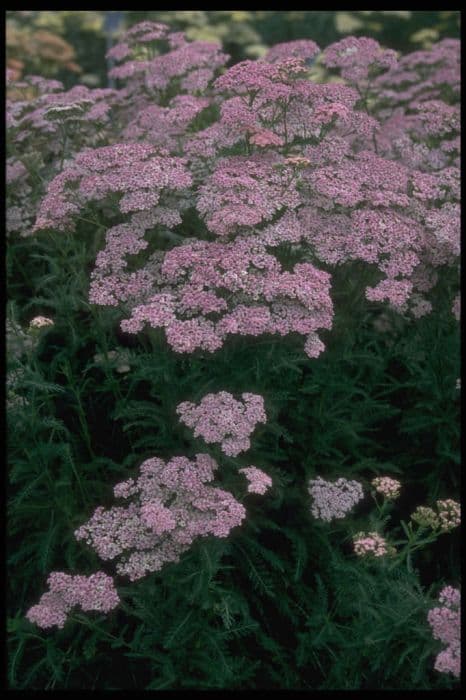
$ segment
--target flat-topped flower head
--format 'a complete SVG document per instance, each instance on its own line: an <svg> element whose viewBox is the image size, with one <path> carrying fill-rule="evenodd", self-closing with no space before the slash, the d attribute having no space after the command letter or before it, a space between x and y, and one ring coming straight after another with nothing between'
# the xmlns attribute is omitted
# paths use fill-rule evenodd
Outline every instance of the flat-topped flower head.
<svg viewBox="0 0 466 700"><path fill-rule="evenodd" d="M348 36L326 48L323 55L323 63L329 67L340 68L342 76L351 83L359 84L371 77L375 77L380 72L384 72L397 66L397 56L395 51L388 49L383 49L377 41L372 38Z"/></svg>
<svg viewBox="0 0 466 700"><path fill-rule="evenodd" d="M269 220L282 208L293 209L300 204L300 198L296 188L295 172L284 162L280 170L274 167L280 161L265 155L257 155L253 157L234 156L220 160L211 176L200 189L200 195L197 202L197 209L206 222L208 229L219 236L227 236L244 228L254 227L263 221ZM263 133L259 131L253 135L252 142L261 146L277 144L277 137L272 133Z"/></svg>
<svg viewBox="0 0 466 700"><path fill-rule="evenodd" d="M395 551L393 547L387 544L386 540L382 536L375 532L364 533L363 531L354 536L353 541L353 545L356 555L363 557L368 556L373 556L378 558L387 555L393 555Z"/></svg>
<svg viewBox="0 0 466 700"><path fill-rule="evenodd" d="M120 143L94 149L86 149L79 153L66 169L50 182L47 193L40 206L34 230L46 229L73 230L75 225L74 216L90 202L100 201L113 194L120 195L119 208L122 213L145 210L150 210L158 204L163 190L176 191L186 189L192 182L184 159L172 156L162 149L147 143Z"/></svg>
<svg viewBox="0 0 466 700"><path fill-rule="evenodd" d="M97 572L88 577L79 575L71 575L60 572L52 572L48 578L49 591L42 596L38 604L30 608L26 615L29 620L43 628L49 628L55 626L62 629L70 612L74 607L79 607L84 611L96 611L106 613L117 607L120 601L112 578L103 572Z"/></svg>
<svg viewBox="0 0 466 700"><path fill-rule="evenodd" d="M372 480L372 484L377 492L381 494L386 498L390 500L394 500L400 495L401 483L396 480L386 476L382 477L377 477Z"/></svg>
<svg viewBox="0 0 466 700"><path fill-rule="evenodd" d="M242 393L242 401L236 400L229 392L222 391L216 394L207 394L198 405L190 402L184 402L178 405L177 412L182 423L193 429L195 438L200 436L208 443L220 443L222 451L229 456L236 456L240 453L250 448L250 436L258 423L263 423L267 420L262 397L251 393Z"/></svg>
<svg viewBox="0 0 466 700"><path fill-rule="evenodd" d="M364 496L362 485L357 481L340 478L334 482L327 481L320 477L309 481L308 490L312 499L311 513L316 518L328 522L337 519L344 518L358 502L362 500Z"/></svg>
<svg viewBox="0 0 466 700"><path fill-rule="evenodd" d="M461 524L461 504L451 499L446 499L436 501L441 532L449 532L457 527Z"/></svg>
<svg viewBox="0 0 466 700"><path fill-rule="evenodd" d="M32 329L39 329L45 327L49 327L54 325L54 321L48 317L40 316L36 316L30 321L29 328Z"/></svg>
<svg viewBox="0 0 466 700"><path fill-rule="evenodd" d="M262 60L271 63L276 63L291 58L300 58L309 66L320 51L319 47L314 41L306 39L293 40L295 41L284 42L276 44L266 52Z"/></svg>

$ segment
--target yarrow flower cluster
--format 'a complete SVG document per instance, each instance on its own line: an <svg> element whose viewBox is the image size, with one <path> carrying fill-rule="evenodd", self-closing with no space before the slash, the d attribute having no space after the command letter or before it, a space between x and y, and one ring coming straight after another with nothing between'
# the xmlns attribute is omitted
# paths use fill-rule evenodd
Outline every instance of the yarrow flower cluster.
<svg viewBox="0 0 466 700"><path fill-rule="evenodd" d="M322 62L328 69L338 71L345 82L313 83L307 70L321 50L312 40L287 41L270 49L261 60L247 60L225 68L229 58L216 43L195 41L161 23L146 21L128 29L106 55L113 65L109 75L118 87L93 90L80 85L66 91L61 83L31 75L19 81L8 71L7 126L12 149L7 160L7 231L24 236L43 231L74 232L81 222L92 223L103 242L90 277L89 302L122 308L121 330L134 335L147 327L164 330L168 345L177 353L217 352L230 336L301 335L307 357L317 359L326 347L320 334L332 328L334 309L331 296L332 278L339 268L367 271L365 298L372 304L388 303L393 311L418 319L433 310L430 295L441 275L449 280L457 272L460 249L459 41L446 39L425 50L399 56L368 37L347 37L323 49ZM113 493L126 503L98 510L75 534L95 549L103 560L117 560L116 571L134 580L177 560L199 536L225 537L245 519L245 509L231 494L211 484L217 463L205 453L194 458L146 459L137 478L118 483ZM181 421L208 443L218 443L225 454L233 457L250 448L250 437L257 424L267 422L262 396L243 392L241 402L226 392L206 395L198 404L185 401L176 408ZM100 571L89 578L56 573L49 577L50 590L27 615L42 627L63 626L70 608L107 611L119 602L111 579ZM344 517L364 496L361 483L341 478L332 483L319 477L309 482L313 516L327 522ZM450 499L437 502L437 512L421 505L412 516L413 522L445 533L460 525L460 504ZM377 532L358 533L353 540L355 554L380 557L395 551ZM270 477L255 466L241 468L251 493L264 494L273 485ZM433 632L449 645L438 665L456 675L457 652L450 633ZM388 500L399 497L401 483L388 477L376 477L371 485ZM111 351L105 359L121 373L130 370L128 359ZM453 592L442 594L446 620L454 610ZM52 326L52 320L37 316L30 328ZM460 317L460 295L450 301L455 319ZM442 625L431 610L434 629Z"/></svg>
<svg viewBox="0 0 466 700"><path fill-rule="evenodd" d="M38 604L30 608L25 616L32 622L43 628L49 628L55 626L62 629L70 612L74 607L79 607L84 611L95 611L107 613L117 607L120 601L112 578L103 572L94 573L88 577L79 575L71 575L60 572L54 572L49 575L48 582L49 590L41 598Z"/></svg>
<svg viewBox="0 0 466 700"><path fill-rule="evenodd" d="M54 326L54 321L47 317L42 316L38 316L33 318L30 322L29 327L31 329L39 329L45 327Z"/></svg>
<svg viewBox="0 0 466 700"><path fill-rule="evenodd" d="M272 480L264 471L252 466L239 469L239 473L243 473L248 481L248 485L247 489L249 493L253 493L263 495L267 492L272 485Z"/></svg>
<svg viewBox="0 0 466 700"><path fill-rule="evenodd" d="M391 500L396 499L400 495L401 483L398 481L389 477L385 476L386 477L377 477L372 480L372 484L377 492L381 494L386 498Z"/></svg>
<svg viewBox="0 0 466 700"><path fill-rule="evenodd" d="M156 458L147 459L141 466L138 478L121 482L114 487L114 496L124 500L128 504L109 508L98 507L89 521L75 532L76 538L89 544L103 560L117 560L116 569L119 574L128 576L132 582L151 572L160 570L166 563L178 561L182 553L188 550L196 538L211 535L222 538L227 537L232 529L241 524L246 515L244 507L229 492L208 484L213 480L217 464L208 454L198 454L193 461L183 457L175 457L166 462Z"/></svg>
<svg viewBox="0 0 466 700"><path fill-rule="evenodd" d="M461 524L461 504L451 499L445 499L436 501L437 513L432 508L424 506L418 506L411 516L411 520L422 527L429 527L434 530L438 530L442 533L447 533L453 530Z"/></svg>
<svg viewBox="0 0 466 700"><path fill-rule="evenodd" d="M309 481L308 490L313 501L311 508L311 513L316 518L328 522L332 520L345 517L352 508L360 501L364 498L362 485L357 481L340 478L334 482L327 481L320 477Z"/></svg>
<svg viewBox="0 0 466 700"><path fill-rule="evenodd" d="M361 556L371 555L375 557L379 557L394 553L394 548L387 544L386 540L376 532L368 532L370 533L358 532L353 539L353 545L356 555Z"/></svg>
<svg viewBox="0 0 466 700"><path fill-rule="evenodd" d="M265 423L267 419L262 396L249 393L242 393L242 401L236 400L229 392L221 391L221 392L204 396L198 405L190 402L183 402L179 404L176 410L181 422L193 429L195 438L201 436L208 443L219 443L223 452L230 456L236 456L240 453L250 448L250 436L258 423Z"/></svg>
<svg viewBox="0 0 466 700"><path fill-rule="evenodd" d="M440 530L443 532L449 532L457 527L461 524L461 504L451 499L446 499L444 500L440 500L436 502L438 513Z"/></svg>
<svg viewBox="0 0 466 700"><path fill-rule="evenodd" d="M459 589L448 586L443 588L439 595L439 602L441 605L430 610L428 614L428 622L432 629L433 637L441 641L446 646L436 657L434 669L442 673L448 673L458 678L460 677L461 665L461 624L460 613L461 595Z"/></svg>

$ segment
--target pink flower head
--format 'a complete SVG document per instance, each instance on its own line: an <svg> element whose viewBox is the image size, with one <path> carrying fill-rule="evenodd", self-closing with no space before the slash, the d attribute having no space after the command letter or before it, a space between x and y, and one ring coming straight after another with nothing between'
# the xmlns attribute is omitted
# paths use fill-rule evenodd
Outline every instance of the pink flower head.
<svg viewBox="0 0 466 700"><path fill-rule="evenodd" d="M382 48L376 40L365 37L348 36L326 48L323 55L323 61L327 66L341 69L341 75L350 82L359 83L371 76L371 72L384 71L395 68L397 64L397 57L395 51Z"/></svg>
<svg viewBox="0 0 466 700"><path fill-rule="evenodd" d="M366 533L360 532L353 539L354 552L359 556L364 556L371 555L375 557L380 557L390 553L391 549L387 544L384 538L375 532Z"/></svg>
<svg viewBox="0 0 466 700"><path fill-rule="evenodd" d="M398 481L389 477L385 476L386 477L377 477L372 480L372 484L377 492L381 494L386 498L391 500L395 499L400 495L401 483Z"/></svg>
<svg viewBox="0 0 466 700"><path fill-rule="evenodd" d="M97 611L106 613L118 606L119 598L114 586L113 579L103 572L98 572L88 577L79 575L75 576L59 572L52 572L48 579L49 591L42 596L38 604L30 608L26 615L29 620L43 628L56 627L63 628L69 613L74 607L78 606L84 611Z"/></svg>
<svg viewBox="0 0 466 700"><path fill-rule="evenodd" d="M222 451L229 456L236 456L241 452L250 449L250 442L249 437L254 430L257 423L265 423L267 419L265 412L263 398L258 395L247 393L242 394L243 401L237 401L230 393L222 391L216 394L207 394L198 405L188 402L184 402L178 405L177 412L182 422L189 427L194 429L194 437L202 436L207 443L220 443Z"/></svg>
<svg viewBox="0 0 466 700"><path fill-rule="evenodd" d="M345 517L350 510L364 497L362 486L359 482L340 478L335 482L325 481L321 476L309 481L308 490L312 499L311 513L316 518L328 522L334 519L339 519Z"/></svg>

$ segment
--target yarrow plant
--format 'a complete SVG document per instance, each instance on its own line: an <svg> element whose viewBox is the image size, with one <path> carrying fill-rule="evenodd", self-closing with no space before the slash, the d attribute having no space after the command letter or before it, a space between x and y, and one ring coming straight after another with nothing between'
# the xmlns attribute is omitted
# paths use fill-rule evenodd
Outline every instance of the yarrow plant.
<svg viewBox="0 0 466 700"><path fill-rule="evenodd" d="M238 401L228 392L223 391L216 394L209 394L203 397L198 405L190 402L183 402L179 404L176 410L181 422L194 430L194 437L201 436L208 443L219 443L223 452L230 456L236 456L241 452L248 450L250 446L249 438L258 423L265 423L267 419L264 407L264 402L261 396L249 393L242 393L242 401Z"/></svg>
<svg viewBox="0 0 466 700"><path fill-rule="evenodd" d="M461 667L461 624L460 613L461 595L459 589L448 586L442 589L439 595L439 600L440 606L431 609L428 614L428 622L432 629L433 637L441 641L446 646L436 657L434 668L441 673L448 673L459 678Z"/></svg>
<svg viewBox="0 0 466 700"><path fill-rule="evenodd" d="M163 339L174 353L197 356L190 362L174 358L183 367L205 362L205 354L234 348L233 337L247 338L261 349L272 338L292 337L303 351L303 395L309 392L308 375L323 365L318 359L352 312L385 310L372 326L389 337L385 343L396 361L396 322L423 328L414 322L435 310L439 288L449 314L460 321L459 270L460 181L459 176L459 41L445 40L402 57L369 37L348 37L322 49L310 39L277 44L260 58L231 65L218 44L193 40L161 23L145 21L125 31L108 53L112 88L92 90L81 85L66 91L59 81L7 74L7 233L25 246L48 240L64 258L68 236L88 247L89 286L86 307L98 326L99 345L89 343L79 356L93 358L84 371L90 386L95 368L103 368L107 387L128 387L127 400L119 394L114 416L141 409L130 397L142 359L139 352L109 345L99 321L116 318L127 345ZM228 538L247 518L243 503L213 479L218 463L207 454L144 459L137 475L114 486L115 505L100 505L74 535L130 582L167 568L203 538ZM410 554L460 525L460 505L452 499L438 500L435 510L422 505L396 529L399 539L386 529L402 488L401 482L384 475L370 481L377 510L361 525L355 508L365 498L362 482L341 478L331 481L319 476L307 482L311 515L352 541L351 566L367 575L362 558L377 559L387 573L406 562L406 574L414 576ZM195 436L233 458L248 450L257 425L268 422L262 395L222 391L177 404L176 414ZM26 616L41 628L62 627L73 608L108 613L120 603L113 579L100 571L89 577L53 572L48 579L49 589ZM435 637L448 645L435 662L437 670L459 675L458 591L446 588L429 619ZM240 630L255 629L257 622L233 624L249 608L233 599L211 576L201 610L220 615L228 645ZM251 465L237 469L243 494L267 495L272 511L283 494L282 481ZM59 333L59 313L54 321L40 315L31 321L30 332L8 328L18 358L32 354L33 343ZM286 523L270 525L291 539L295 579L312 598L304 576L306 545ZM270 595L286 566L269 553L272 575L262 577L262 562L251 576L255 588ZM36 379L21 379L22 367L9 374L9 389L38 387ZM48 422L51 456L54 436L66 432L65 421ZM84 400L73 386L73 399L84 432ZM326 82L313 82L309 68L320 60ZM298 657L308 658L307 634L299 633ZM49 382L47 390L65 395L62 384ZM51 376L72 369L52 363ZM25 407L28 399L18 394L15 406ZM321 629L323 612L311 622ZM87 433L87 450L94 455L94 446ZM331 564L321 564L330 581ZM46 256L30 256L41 266ZM271 460L280 459L279 442ZM264 631L264 649L272 649ZM174 627L173 640L185 623ZM53 404L48 394L41 407Z"/></svg>
<svg viewBox="0 0 466 700"><path fill-rule="evenodd" d="M372 485L374 486L375 490L386 498L392 500L398 498L400 494L401 484L400 482L396 480L386 476L384 477L377 477L372 480Z"/></svg>

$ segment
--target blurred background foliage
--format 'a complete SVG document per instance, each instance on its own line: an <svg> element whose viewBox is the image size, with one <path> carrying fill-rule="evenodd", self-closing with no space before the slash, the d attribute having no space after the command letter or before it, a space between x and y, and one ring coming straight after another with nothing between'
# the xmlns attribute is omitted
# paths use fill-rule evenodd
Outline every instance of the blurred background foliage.
<svg viewBox="0 0 466 700"><path fill-rule="evenodd" d="M322 48L346 35L367 36L375 38L387 47L403 52L427 47L445 37L459 38L460 26L460 12L451 10L439 11L198 11L193 10L137 11L8 11L6 32L7 64L20 75L35 73L60 79L69 87L78 82L94 86L106 84L105 51L119 32L135 23L146 19L165 22L187 33L191 40L220 41L234 62L263 55L269 47L279 42L305 38L314 39Z"/></svg>

